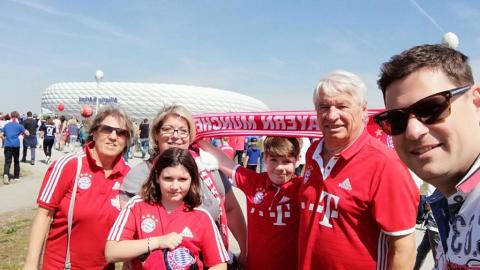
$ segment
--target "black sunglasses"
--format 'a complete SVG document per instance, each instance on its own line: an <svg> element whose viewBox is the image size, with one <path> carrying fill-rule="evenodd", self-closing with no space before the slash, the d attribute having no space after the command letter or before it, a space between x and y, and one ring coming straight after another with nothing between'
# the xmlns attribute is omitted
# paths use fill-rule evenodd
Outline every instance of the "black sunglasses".
<svg viewBox="0 0 480 270"><path fill-rule="evenodd" d="M128 130L120 128L116 128L111 126L102 124L103 125L99 125L98 130L99 132L111 134L114 130L115 131L117 136L128 137L130 135Z"/></svg>
<svg viewBox="0 0 480 270"><path fill-rule="evenodd" d="M469 90L471 86L463 86L434 94L424 98L405 108L386 111L375 115L373 119L387 135L398 135L404 133L407 127L410 114L413 114L418 120L427 125L436 123L444 119L450 115L451 98L464 93Z"/></svg>

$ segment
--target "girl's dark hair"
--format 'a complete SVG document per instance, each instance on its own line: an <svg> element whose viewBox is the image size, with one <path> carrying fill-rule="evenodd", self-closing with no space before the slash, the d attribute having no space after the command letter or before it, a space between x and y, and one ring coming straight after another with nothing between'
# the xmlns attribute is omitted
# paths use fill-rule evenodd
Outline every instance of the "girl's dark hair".
<svg viewBox="0 0 480 270"><path fill-rule="evenodd" d="M184 198L184 202L188 210L191 210L201 204L200 187L199 172L195 160L189 152L188 150L177 148L171 148L164 151L155 161L147 181L142 187L140 193L142 198L147 202L152 204L161 202L162 197L159 184L158 185L157 180L163 170L168 167L175 167L179 165L183 166L188 172L191 178L191 183L189 191Z"/></svg>

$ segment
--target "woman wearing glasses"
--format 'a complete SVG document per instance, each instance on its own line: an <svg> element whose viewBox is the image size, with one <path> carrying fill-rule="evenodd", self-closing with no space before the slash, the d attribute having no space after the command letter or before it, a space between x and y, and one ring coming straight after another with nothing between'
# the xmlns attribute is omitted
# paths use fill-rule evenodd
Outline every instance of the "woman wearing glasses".
<svg viewBox="0 0 480 270"><path fill-rule="evenodd" d="M147 161L143 162L132 168L121 187L120 198L121 202L126 202L130 198L139 193L142 185L147 181L152 165L158 156L168 149L174 147L188 149L190 145L194 140L196 133L194 121L189 111L182 106L175 105L164 108L155 118L150 127L150 145L154 146L155 154ZM194 151L190 151L195 158L200 171L200 175L202 207L207 210L215 221L221 234L224 245L228 248L228 238L227 233L229 228L237 240L242 252L239 258L240 262L244 262L246 247L246 227L244 218L239 205L233 193L231 183L224 177L222 178L217 170L210 170L202 161L198 154Z"/></svg>
<svg viewBox="0 0 480 270"><path fill-rule="evenodd" d="M96 115L89 130L90 135L82 152L70 154L52 163L44 178L37 200L39 207L32 225L27 257L24 269L38 269L41 257L43 262L42 269L65 269L68 234L70 236L69 246L71 267L75 269L114 269L114 265L107 263L104 257L104 251L107 235L119 212L120 206L118 196L119 188L129 168L121 157L132 135L133 127L131 122L123 112L116 108L107 107ZM77 168L81 157L81 167L78 179L73 208L70 206L74 184L77 178ZM68 233L68 214L73 211L71 234ZM42 249L44 241L45 245L43 256Z"/></svg>

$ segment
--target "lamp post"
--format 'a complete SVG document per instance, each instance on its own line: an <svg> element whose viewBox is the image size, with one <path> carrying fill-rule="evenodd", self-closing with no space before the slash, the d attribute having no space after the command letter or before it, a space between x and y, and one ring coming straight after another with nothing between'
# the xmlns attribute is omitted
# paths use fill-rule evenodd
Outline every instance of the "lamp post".
<svg viewBox="0 0 480 270"><path fill-rule="evenodd" d="M95 97L96 99L95 114L97 114L99 105L99 101L100 85L101 81L103 80L104 74L102 70L96 70L95 75L95 79L97 83L97 95Z"/></svg>

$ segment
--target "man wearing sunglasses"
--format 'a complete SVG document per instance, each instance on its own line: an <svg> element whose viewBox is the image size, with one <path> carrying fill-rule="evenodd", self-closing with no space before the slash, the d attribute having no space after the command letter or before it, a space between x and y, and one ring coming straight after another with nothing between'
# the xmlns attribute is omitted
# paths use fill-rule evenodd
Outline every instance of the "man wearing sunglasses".
<svg viewBox="0 0 480 270"><path fill-rule="evenodd" d="M366 86L357 75L344 71L335 71L321 79L314 93L314 103L317 114L317 122L324 136L321 140L313 143L307 151L304 178L304 183L299 190L300 213L299 248L299 269L413 269L415 257L414 233L419 193L407 169L393 151L369 135L366 129L367 113Z"/></svg>
<svg viewBox="0 0 480 270"><path fill-rule="evenodd" d="M480 86L474 84L471 68L465 55L444 45L424 45L414 47L394 56L382 66L378 84L382 91L387 111L375 116L375 120L387 134L392 135L395 148L402 161L422 179L436 187L443 196L440 200L430 200L432 210L439 228L441 240L437 258L439 262L438 269L477 269L480 265L480 187L479 183L480 179L480 145L479 141L480 129Z"/></svg>

